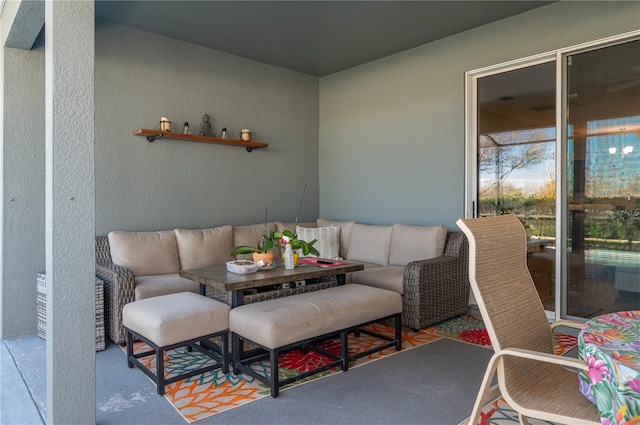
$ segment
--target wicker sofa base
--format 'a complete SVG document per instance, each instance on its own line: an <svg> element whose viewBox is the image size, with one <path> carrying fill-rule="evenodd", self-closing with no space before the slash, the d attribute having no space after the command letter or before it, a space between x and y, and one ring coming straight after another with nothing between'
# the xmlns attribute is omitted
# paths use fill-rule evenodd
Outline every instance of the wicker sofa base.
<svg viewBox="0 0 640 425"><path fill-rule="evenodd" d="M95 279L95 308L96 340L95 351L101 351L105 349L105 331L104 306L103 281L97 278ZM46 272L37 273L37 335L46 340Z"/></svg>

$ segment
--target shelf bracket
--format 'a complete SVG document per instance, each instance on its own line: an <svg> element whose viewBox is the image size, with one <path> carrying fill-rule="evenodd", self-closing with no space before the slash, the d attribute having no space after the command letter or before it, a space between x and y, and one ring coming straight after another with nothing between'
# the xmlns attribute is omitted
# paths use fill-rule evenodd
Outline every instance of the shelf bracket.
<svg viewBox="0 0 640 425"><path fill-rule="evenodd" d="M165 135L161 134L160 135L146 136L147 141L150 143L154 142L157 138L161 138Z"/></svg>

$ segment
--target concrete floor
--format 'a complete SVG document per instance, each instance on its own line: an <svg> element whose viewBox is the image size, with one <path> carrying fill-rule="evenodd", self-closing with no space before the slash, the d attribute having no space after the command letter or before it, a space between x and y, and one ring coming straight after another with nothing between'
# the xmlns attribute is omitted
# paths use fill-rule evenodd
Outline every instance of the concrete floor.
<svg viewBox="0 0 640 425"><path fill-rule="evenodd" d="M405 350L392 356L284 391L277 399L267 397L243 406L197 422L198 425L219 424L388 424L457 425L470 414L486 366L493 351L488 349L448 339L443 339L411 350ZM127 369L125 352L119 347L108 341L106 350L96 353L96 424L188 424L165 398L157 395L154 384L138 369ZM46 416L45 355L45 341L36 336L4 341L0 343L2 366L0 370L0 423L4 425L37 425L45 423Z"/></svg>

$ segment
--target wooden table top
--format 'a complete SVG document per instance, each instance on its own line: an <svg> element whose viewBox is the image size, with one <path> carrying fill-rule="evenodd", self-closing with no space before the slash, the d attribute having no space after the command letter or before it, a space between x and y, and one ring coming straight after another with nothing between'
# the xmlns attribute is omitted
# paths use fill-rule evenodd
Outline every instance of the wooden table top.
<svg viewBox="0 0 640 425"><path fill-rule="evenodd" d="M270 270L259 270L255 273L247 274L240 274L229 272L225 265L193 270L184 270L180 271L180 276L194 281L198 283L210 286L227 291L240 290L315 278L326 276L338 275L356 271L363 270L364 267L362 263L343 261L348 264L329 267L321 267L304 264L299 264L294 270L286 270L281 264Z"/></svg>

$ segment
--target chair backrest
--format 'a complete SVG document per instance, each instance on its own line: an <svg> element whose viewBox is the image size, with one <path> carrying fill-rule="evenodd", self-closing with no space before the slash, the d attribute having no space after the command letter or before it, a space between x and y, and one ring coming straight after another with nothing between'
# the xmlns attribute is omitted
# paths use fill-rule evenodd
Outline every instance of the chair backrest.
<svg viewBox="0 0 640 425"><path fill-rule="evenodd" d="M527 266L527 246L525 229L514 214L472 219L458 219L457 224L466 235L469 241L469 276L472 290L482 315L493 346L496 351L505 348L523 348L552 354L552 336L551 329L542 304Z"/></svg>

